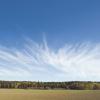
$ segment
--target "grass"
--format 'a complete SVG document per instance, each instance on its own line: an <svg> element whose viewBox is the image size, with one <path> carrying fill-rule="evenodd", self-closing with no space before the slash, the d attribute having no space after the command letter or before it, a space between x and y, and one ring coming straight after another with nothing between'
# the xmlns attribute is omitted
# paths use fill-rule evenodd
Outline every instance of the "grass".
<svg viewBox="0 0 100 100"><path fill-rule="evenodd" d="M0 100L100 100L100 91L96 91L95 89L95 91L91 90L81 90L83 91L79 90L32 90L16 89L0 89Z"/></svg>

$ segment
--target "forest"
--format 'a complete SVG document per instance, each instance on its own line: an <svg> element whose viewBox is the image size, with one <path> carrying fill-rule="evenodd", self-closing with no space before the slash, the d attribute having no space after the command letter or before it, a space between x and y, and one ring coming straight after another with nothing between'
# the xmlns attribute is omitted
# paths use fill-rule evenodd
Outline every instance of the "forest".
<svg viewBox="0 0 100 100"><path fill-rule="evenodd" d="M63 82L43 82L37 81L39 82L31 81L0 81L0 88L16 89L42 89L46 90L49 89L47 90L52 89L59 89L74 90L100 90L100 82L96 82L86 81L88 82L84 81L86 82L82 81L77 81Z"/></svg>

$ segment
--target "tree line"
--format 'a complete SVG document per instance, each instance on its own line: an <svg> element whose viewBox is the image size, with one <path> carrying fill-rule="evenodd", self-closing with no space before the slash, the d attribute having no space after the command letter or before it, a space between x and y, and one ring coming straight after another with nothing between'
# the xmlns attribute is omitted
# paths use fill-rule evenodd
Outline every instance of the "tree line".
<svg viewBox="0 0 100 100"><path fill-rule="evenodd" d="M59 89L74 90L100 90L100 82L92 82L90 81L86 82L82 81L78 81L64 82L41 82L37 81L39 82L25 81L0 81L0 88L7 88L12 89L10 88L15 89Z"/></svg>

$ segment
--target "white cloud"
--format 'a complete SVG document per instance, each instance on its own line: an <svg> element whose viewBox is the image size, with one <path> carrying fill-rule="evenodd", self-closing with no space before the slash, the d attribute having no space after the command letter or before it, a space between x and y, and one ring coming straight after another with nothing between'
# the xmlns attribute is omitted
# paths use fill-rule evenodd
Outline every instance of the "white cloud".
<svg viewBox="0 0 100 100"><path fill-rule="evenodd" d="M14 48L9 48L2 46L0 48L0 77L3 77L0 79L6 79L11 80L9 79L18 80L49 80L54 81L59 80L57 81L70 80L85 80L100 81L100 44L85 43L77 44L67 44L63 47L62 47L55 51L54 49L49 48L49 47L44 39L44 42L41 44L36 43L29 39L28 38L27 44L26 42L24 48L20 49Z"/></svg>

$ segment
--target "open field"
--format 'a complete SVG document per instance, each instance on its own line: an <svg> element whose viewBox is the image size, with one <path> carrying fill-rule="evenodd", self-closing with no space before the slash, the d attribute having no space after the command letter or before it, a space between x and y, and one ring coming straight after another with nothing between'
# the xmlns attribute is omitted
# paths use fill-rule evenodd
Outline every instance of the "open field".
<svg viewBox="0 0 100 100"><path fill-rule="evenodd" d="M32 90L16 89L0 89L0 100L100 100L100 91L94 90L96 91L90 90L81 90L83 91L79 90Z"/></svg>

